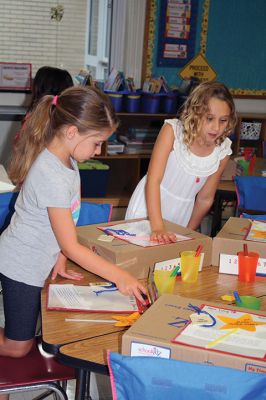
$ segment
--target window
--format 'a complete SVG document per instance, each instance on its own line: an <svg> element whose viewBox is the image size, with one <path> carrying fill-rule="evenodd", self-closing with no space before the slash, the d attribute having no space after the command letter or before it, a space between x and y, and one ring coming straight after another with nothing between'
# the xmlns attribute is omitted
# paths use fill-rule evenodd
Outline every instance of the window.
<svg viewBox="0 0 266 400"><path fill-rule="evenodd" d="M108 67L110 44L111 30L112 0L88 0L87 36L86 47L85 63L87 67L91 72L93 77L96 79L103 80L107 78L108 74Z"/></svg>

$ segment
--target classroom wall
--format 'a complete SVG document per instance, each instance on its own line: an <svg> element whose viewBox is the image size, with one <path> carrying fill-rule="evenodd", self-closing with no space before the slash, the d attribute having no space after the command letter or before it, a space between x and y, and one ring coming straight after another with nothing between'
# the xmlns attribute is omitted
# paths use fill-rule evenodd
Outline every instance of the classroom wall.
<svg viewBox="0 0 266 400"><path fill-rule="evenodd" d="M40 66L47 65L55 66L68 69L71 74L76 74L84 64L86 30L87 4L87 0L64 0L60 3L64 5L64 15L60 22L51 19L51 8L58 5L58 1L44 0L1 0L0 25L0 61L11 62L28 62L33 64L33 77Z"/></svg>
<svg viewBox="0 0 266 400"><path fill-rule="evenodd" d="M192 58L201 52L217 75L216 79L225 83L234 95L257 95L266 97L266 71L265 67L266 59L265 45L266 29L265 19L266 13L266 0L191 0L197 7L197 17L192 31L196 30L194 53ZM152 59L152 75L165 75L170 85L179 86L182 80L179 74L183 67L176 66L168 67L160 67L158 61L158 50L160 41L164 34L162 22L166 20L162 11L166 5L168 0L150 0L156 11L154 26L155 30Z"/></svg>

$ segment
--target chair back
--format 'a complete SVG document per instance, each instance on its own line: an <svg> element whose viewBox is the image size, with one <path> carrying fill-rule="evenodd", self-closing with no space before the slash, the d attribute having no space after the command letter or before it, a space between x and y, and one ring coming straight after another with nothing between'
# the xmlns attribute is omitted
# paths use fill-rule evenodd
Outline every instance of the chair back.
<svg viewBox="0 0 266 400"><path fill-rule="evenodd" d="M146 400L160 400L165 398L169 400L183 399L188 400L241 400L245 399L260 400L266 398L266 378L265 374L252 373L229 368L200 364L191 363L177 360L153 357L123 356L117 353L108 353L108 362L113 396L113 400L133 400L137 399Z"/></svg>
<svg viewBox="0 0 266 400"><path fill-rule="evenodd" d="M109 222L111 218L112 214L112 204L99 204L85 201L81 201L81 206L79 218L77 224L77 226L81 226L100 223Z"/></svg>
<svg viewBox="0 0 266 400"><path fill-rule="evenodd" d="M266 181L265 177L249 176L235 176L234 180L235 184L238 204L238 209L237 213L244 211L257 214L266 213Z"/></svg>
<svg viewBox="0 0 266 400"><path fill-rule="evenodd" d="M239 216L242 218L250 219L255 220L259 220L266 221L266 214L252 214L244 213L244 212Z"/></svg>
<svg viewBox="0 0 266 400"><path fill-rule="evenodd" d="M19 192L8 192L4 193L0 193L0 234L2 233L5 228L9 225L10 221L15 209L14 206Z"/></svg>

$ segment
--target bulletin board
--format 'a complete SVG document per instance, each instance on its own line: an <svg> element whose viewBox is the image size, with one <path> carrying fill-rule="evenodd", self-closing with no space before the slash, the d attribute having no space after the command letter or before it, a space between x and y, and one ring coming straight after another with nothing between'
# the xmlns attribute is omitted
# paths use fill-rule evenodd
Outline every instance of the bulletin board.
<svg viewBox="0 0 266 400"><path fill-rule="evenodd" d="M206 15L202 17L207 19L206 44L206 50L205 57L218 74L217 79L225 83L234 95L253 95L266 96L266 53L265 49L266 35L266 0L205 0L209 6L206 10Z"/></svg>
<svg viewBox="0 0 266 400"><path fill-rule="evenodd" d="M149 0L150 5L149 28L146 57L146 75L163 75L169 80L170 84L178 82L179 71L196 55L200 53L204 56L210 65L217 73L217 79L227 85L233 95L242 96L253 96L266 97L266 53L265 49L266 27L266 0L197 0L198 6L194 15L196 28L194 42L194 47L189 54L185 64L181 65L182 61L173 59L169 60L162 59L163 47L166 43L163 29L166 20L165 7L168 0ZM174 4L177 0L169 0Z"/></svg>

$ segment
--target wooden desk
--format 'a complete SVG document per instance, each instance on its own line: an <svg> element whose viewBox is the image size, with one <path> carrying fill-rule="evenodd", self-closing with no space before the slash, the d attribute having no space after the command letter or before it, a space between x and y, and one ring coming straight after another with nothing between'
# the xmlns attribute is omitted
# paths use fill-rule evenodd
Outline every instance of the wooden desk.
<svg viewBox="0 0 266 400"><path fill-rule="evenodd" d="M125 329L118 328L114 327L110 324L72 323L67 323L63 320L67 317L80 318L99 318L99 314L66 312L58 311L46 311L46 291L43 289L42 298L43 344L45 350L58 355L59 359L64 363L78 369L76 400L80 400L85 399L87 389L89 385L89 373L92 371L102 373L108 373L106 359L106 350L118 352L121 350L121 339ZM246 295L263 296L261 309L266 311L266 287L264 278L256 278L256 283L244 283L238 282L237 276L221 274L218 273L218 267L205 267L199 275L198 282L194 284L185 284L179 279L176 284L175 293L185 297L197 298L206 301L213 301L222 303L223 305L229 303L221 301L221 296L225 294L231 294L235 289L242 295ZM91 274L87 273L84 282L99 280L99 278ZM109 314L101 314L101 319L110 318ZM57 282L63 283L67 280L57 279Z"/></svg>

